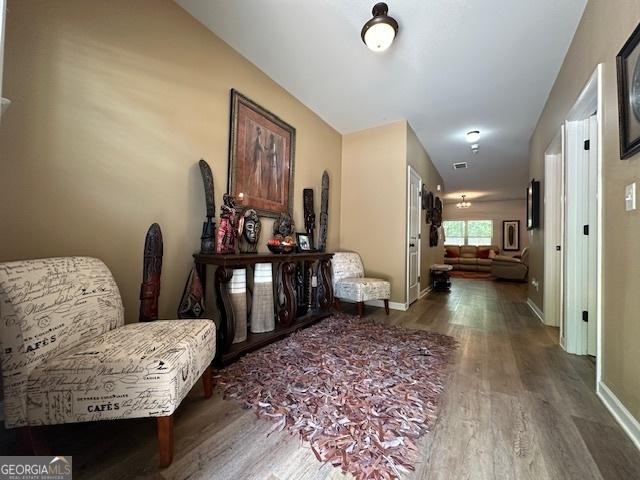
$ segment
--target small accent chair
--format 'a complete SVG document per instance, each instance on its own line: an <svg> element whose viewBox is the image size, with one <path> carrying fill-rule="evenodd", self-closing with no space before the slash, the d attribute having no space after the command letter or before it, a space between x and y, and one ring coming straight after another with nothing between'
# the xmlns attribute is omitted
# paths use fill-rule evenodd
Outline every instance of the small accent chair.
<svg viewBox="0 0 640 480"><path fill-rule="evenodd" d="M526 280L527 278L529 268L528 264L529 256L528 248L523 248L520 258L505 256L495 256L492 262L491 271L492 276L502 279L522 281Z"/></svg>
<svg viewBox="0 0 640 480"><path fill-rule="evenodd" d="M3 376L5 428L18 428L18 438L28 442L33 454L47 454L48 449L35 426L139 417L157 417L160 467L171 464L173 449L173 413L198 379L203 378L205 397L212 396L213 379L210 365L215 355L216 328L212 320L174 320L124 324L124 310L118 288L109 270L101 260L85 257L65 257L0 263L0 355Z"/></svg>
<svg viewBox="0 0 640 480"><path fill-rule="evenodd" d="M365 273L363 264L360 255L355 252L336 252L331 261L335 303L336 310L340 310L340 299L356 302L358 310L358 315L362 316L364 312L364 302L372 300L383 300L386 314L389 315L390 282L381 279L365 277Z"/></svg>

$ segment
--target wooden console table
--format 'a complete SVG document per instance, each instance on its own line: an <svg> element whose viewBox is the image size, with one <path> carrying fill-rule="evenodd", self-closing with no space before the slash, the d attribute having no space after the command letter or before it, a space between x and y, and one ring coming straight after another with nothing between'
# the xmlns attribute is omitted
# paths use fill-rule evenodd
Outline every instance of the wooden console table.
<svg viewBox="0 0 640 480"><path fill-rule="evenodd" d="M219 364L225 365L231 363L244 354L267 345L297 330L313 324L329 315L329 310L333 303L333 288L331 276L331 260L333 253L308 252L308 253L274 254L266 253L256 254L214 255L193 254L206 298L207 286L207 264L215 267L214 286L220 319L218 342L216 357ZM274 331L263 333L248 333L247 340L233 345L235 330L235 319L227 288L233 274L233 269L252 266L258 263L269 263L282 266L282 290L284 294L284 302L276 313L277 321ZM293 284L296 264L302 262L313 263L318 288L317 309L297 318Z"/></svg>

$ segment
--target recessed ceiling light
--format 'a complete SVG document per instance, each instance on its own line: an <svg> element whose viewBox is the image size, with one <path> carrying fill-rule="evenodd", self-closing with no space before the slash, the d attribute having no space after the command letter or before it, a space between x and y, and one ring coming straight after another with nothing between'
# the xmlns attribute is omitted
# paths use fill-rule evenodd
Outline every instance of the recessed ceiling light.
<svg viewBox="0 0 640 480"><path fill-rule="evenodd" d="M476 143L479 141L480 137L480 131L478 130L475 130L471 131L466 134L466 138L469 143Z"/></svg>
<svg viewBox="0 0 640 480"><path fill-rule="evenodd" d="M361 37L363 41L369 49L375 52L381 52L386 50L391 46L398 31L398 24L395 19L387 15L388 11L388 7L386 3L381 2L374 5L372 10L373 18L366 22L361 31Z"/></svg>

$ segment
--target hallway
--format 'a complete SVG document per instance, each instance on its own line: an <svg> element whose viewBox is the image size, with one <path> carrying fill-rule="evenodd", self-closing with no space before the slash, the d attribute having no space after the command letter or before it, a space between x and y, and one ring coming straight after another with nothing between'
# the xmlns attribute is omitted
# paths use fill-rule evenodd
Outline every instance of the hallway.
<svg viewBox="0 0 640 480"><path fill-rule="evenodd" d="M453 279L452 293L434 293L416 303L406 312L392 311L388 318L382 309L367 308L369 318L413 328L423 328L449 334L458 339L460 345L435 429L419 442L423 460L408 478L425 479L623 479L640 478L640 455L593 392L594 366L588 359L565 354L557 345L557 329L543 326L530 312L526 304L526 285L482 280ZM57 426L48 430L49 442L73 457L75 478L105 479L130 478L168 479L248 479L263 480L334 479L345 478L337 468L319 463L308 448L301 448L299 441L285 432L268 435L271 423L256 420L254 414L215 394L213 400L203 401L199 383L176 414L175 460L169 468L158 471L154 422L144 419Z"/></svg>

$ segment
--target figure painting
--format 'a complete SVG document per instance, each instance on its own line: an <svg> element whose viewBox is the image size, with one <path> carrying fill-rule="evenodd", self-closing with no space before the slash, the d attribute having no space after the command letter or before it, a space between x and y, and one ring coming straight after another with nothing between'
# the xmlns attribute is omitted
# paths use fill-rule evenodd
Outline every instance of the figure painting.
<svg viewBox="0 0 640 480"><path fill-rule="evenodd" d="M277 217L280 212L291 210L292 202L295 148L295 129L270 112L256 104L233 89L231 95L231 127L229 173L229 190L240 206L255 209L260 216Z"/></svg>

